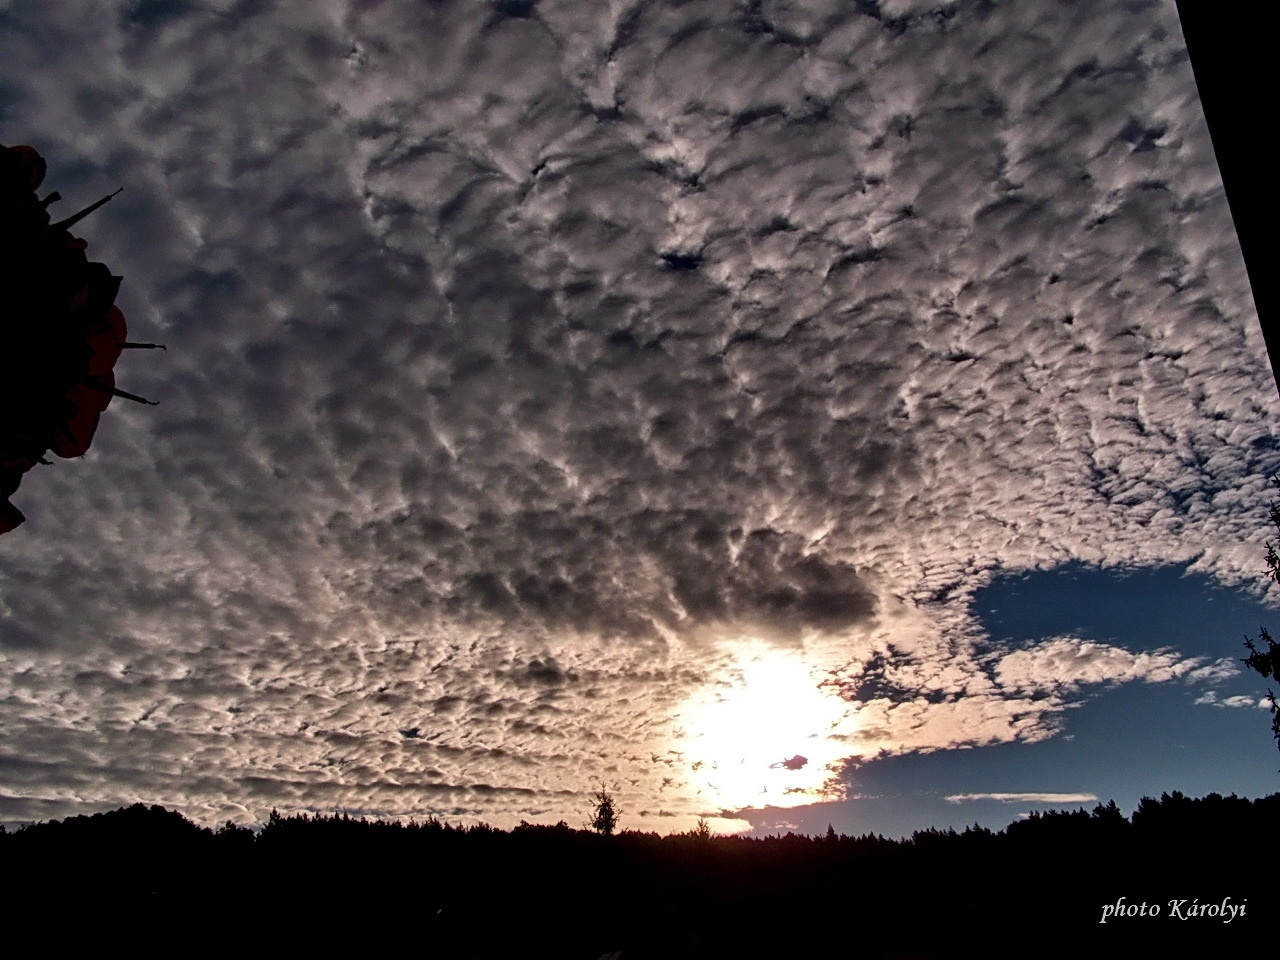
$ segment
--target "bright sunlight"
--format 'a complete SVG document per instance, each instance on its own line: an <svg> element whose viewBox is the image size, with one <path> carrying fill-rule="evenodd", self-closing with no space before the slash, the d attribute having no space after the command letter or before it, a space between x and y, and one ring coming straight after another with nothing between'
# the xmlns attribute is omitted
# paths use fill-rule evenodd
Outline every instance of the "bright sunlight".
<svg viewBox="0 0 1280 960"><path fill-rule="evenodd" d="M832 797L841 760L850 754L848 744L837 738L848 733L854 714L833 688L820 686L820 674L796 652L775 649L758 642L737 654L736 661L721 681L703 688L689 699L681 711L678 748L690 765L691 782L701 798L725 810L770 806L795 807Z"/></svg>

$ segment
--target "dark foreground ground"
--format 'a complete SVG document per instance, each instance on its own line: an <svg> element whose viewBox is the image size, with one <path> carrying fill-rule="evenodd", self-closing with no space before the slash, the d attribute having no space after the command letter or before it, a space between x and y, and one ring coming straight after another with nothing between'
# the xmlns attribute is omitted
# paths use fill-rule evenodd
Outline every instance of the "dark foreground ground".
<svg viewBox="0 0 1280 960"><path fill-rule="evenodd" d="M1280 938L1275 909L1280 889L1280 793L1258 801L1214 796L1196 800L1175 794L1144 802L1129 820L1112 805L1021 820L1003 830L925 831L901 842L870 836L716 838L626 833L608 837L561 827L455 828L441 823L397 824L327 816L273 817L257 831L231 826L210 832L161 807L139 806L0 833L0 893L7 943L29 942L40 956L127 949L134 956L235 954L404 956L454 958L541 957L592 960L621 950L620 960L656 958L1050 956L1241 950L1273 955Z"/></svg>

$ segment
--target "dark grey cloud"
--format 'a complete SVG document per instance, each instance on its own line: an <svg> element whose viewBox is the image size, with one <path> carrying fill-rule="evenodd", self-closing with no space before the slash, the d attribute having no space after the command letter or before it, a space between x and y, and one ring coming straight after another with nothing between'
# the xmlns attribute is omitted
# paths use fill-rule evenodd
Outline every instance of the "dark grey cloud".
<svg viewBox="0 0 1280 960"><path fill-rule="evenodd" d="M137 336L169 343L168 355L122 360L119 381L162 406L108 411L91 454L28 478L19 499L31 522L0 544L1 707L14 766L0 777L5 817L146 799L215 820L289 807L519 819L533 809L572 819L595 782L611 780L628 808L710 813L678 734L693 698L740 674L745 640L768 644L867 689L838 732L849 756L1051 736L1061 703L1030 683L1035 657L1001 683L965 603L989 573L1077 560L1109 564L1191 562L1230 581L1255 567L1247 503L1260 502L1275 457L1273 391L1174 11L1169 4L783 3L492 4L17 3L0 4L4 142L32 142L51 160L50 185L79 200L124 183L126 191L85 226L93 251L126 278L121 300ZM1138 653L1099 654L1085 683L1138 677ZM828 756L797 743L787 755L821 772Z"/></svg>

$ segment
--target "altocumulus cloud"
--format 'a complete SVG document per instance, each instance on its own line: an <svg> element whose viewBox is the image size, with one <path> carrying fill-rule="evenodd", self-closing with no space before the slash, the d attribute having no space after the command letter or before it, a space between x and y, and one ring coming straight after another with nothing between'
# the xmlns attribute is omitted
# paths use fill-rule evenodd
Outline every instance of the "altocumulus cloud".
<svg viewBox="0 0 1280 960"><path fill-rule="evenodd" d="M164 401L156 410L112 409L88 458L29 478L19 500L31 522L3 542L0 815L15 820L146 799L206 820L258 817L271 807L513 820L581 816L585 791L607 780L640 826L683 826L718 809L680 737L689 703L742 677L762 648L806 664L844 715L772 760L848 758L1052 736L1057 714L1082 684L1183 679L1212 665L1059 638L1026 650L993 651L968 610L971 592L993 573L1079 560L1118 566L1182 561L1231 581L1253 568L1245 504L1260 502L1274 455L1275 399L1173 6L1166 3L827 2L287 4L14 1L0 6L3 139L38 146L54 162L50 182L70 198L127 185L86 231L95 253L126 277L122 303L135 329L171 345L167 358L129 363L129 388Z"/></svg>
<svg viewBox="0 0 1280 960"><path fill-rule="evenodd" d="M1209 663L1200 658L1183 658L1168 650L1136 653L1111 645L1062 637L1047 640L1032 647L1008 653L1000 659L995 669L996 681L1004 688L1012 690L1037 690L1072 689L1083 684L1142 680L1149 683L1165 682L1182 677L1207 681L1221 680L1236 674L1238 670L1231 659L1225 658Z"/></svg>

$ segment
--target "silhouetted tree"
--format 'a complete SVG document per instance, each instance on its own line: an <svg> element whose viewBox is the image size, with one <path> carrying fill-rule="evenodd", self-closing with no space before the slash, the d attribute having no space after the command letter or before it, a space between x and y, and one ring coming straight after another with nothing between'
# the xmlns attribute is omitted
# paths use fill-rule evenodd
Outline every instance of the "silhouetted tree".
<svg viewBox="0 0 1280 960"><path fill-rule="evenodd" d="M611 794L603 786L593 794L593 814L588 826L605 836L612 835L616 829L620 813Z"/></svg>
<svg viewBox="0 0 1280 960"><path fill-rule="evenodd" d="M1280 680L1280 647L1265 628L1261 626L1258 640L1246 637L1245 644L1250 654L1242 661L1265 678ZM1280 585L1280 554L1277 550L1277 541L1268 540L1266 544L1266 561L1270 578ZM1272 733L1280 750L1280 706L1273 691L1269 689L1267 697L1272 715ZM1270 521L1277 532L1277 539L1280 540L1280 501L1273 501L1268 508ZM1270 478L1273 485L1280 491L1280 473ZM1265 645L1265 649L1260 649L1259 644Z"/></svg>

